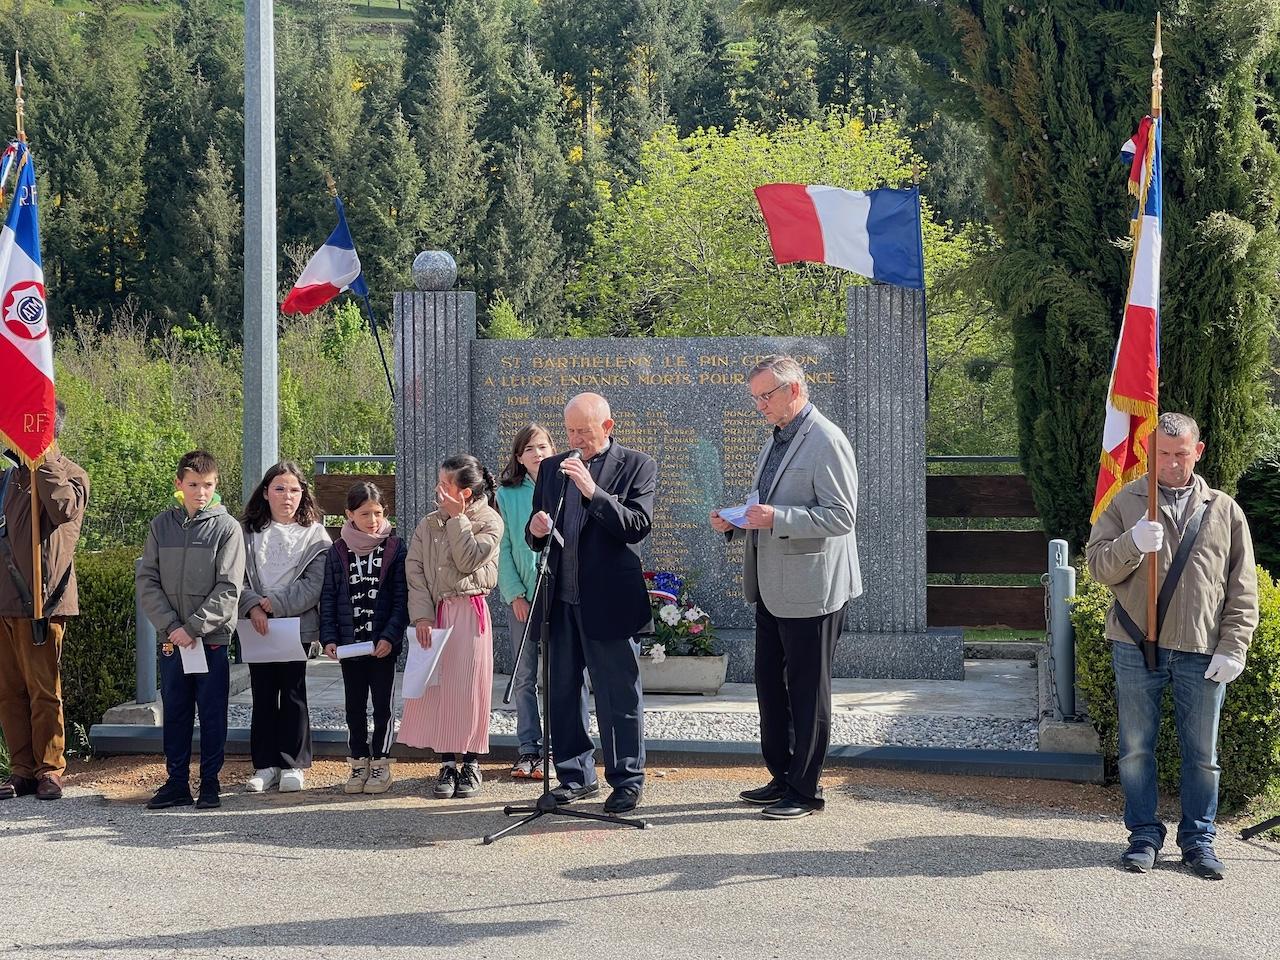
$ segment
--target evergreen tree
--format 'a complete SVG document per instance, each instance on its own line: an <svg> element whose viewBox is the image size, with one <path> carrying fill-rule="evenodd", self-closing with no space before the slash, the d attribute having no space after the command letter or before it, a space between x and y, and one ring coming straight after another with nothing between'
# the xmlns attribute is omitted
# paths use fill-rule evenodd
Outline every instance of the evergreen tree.
<svg viewBox="0 0 1280 960"><path fill-rule="evenodd" d="M568 198L559 221L559 231L567 258L572 263L580 262L591 245L591 229L599 214L603 200L600 184L607 179L603 149L593 129L580 130L578 141L570 151L570 170L567 194Z"/></svg>
<svg viewBox="0 0 1280 960"><path fill-rule="evenodd" d="M412 118L427 104L428 91L432 74L432 65L437 46L437 40L451 5L451 0L415 0L413 18L405 38L403 53L402 111L405 117Z"/></svg>
<svg viewBox="0 0 1280 960"><path fill-rule="evenodd" d="M503 170L504 190L498 204L491 270L491 286L507 298L520 321L538 334L546 335L552 331L561 316L564 280L559 237L552 225L551 207L536 191L534 172L523 151L517 150Z"/></svg>
<svg viewBox="0 0 1280 960"><path fill-rule="evenodd" d="M348 193L347 210L352 231L359 239L358 248L377 314L384 322L390 315L393 294L398 290L411 289L411 262L421 247L422 232L427 218L427 200L424 193L425 177L408 124L396 106L379 124L371 139L371 148L363 164L359 166Z"/></svg>
<svg viewBox="0 0 1280 960"><path fill-rule="evenodd" d="M676 94L675 111L679 129L683 134L699 128L731 129L737 117L732 103L733 69L729 58L727 29L724 19L714 8L709 7L703 12L699 49L695 61L682 81Z"/></svg>
<svg viewBox="0 0 1280 960"><path fill-rule="evenodd" d="M426 88L426 106L410 117L411 128L421 156L427 197L425 243L452 253L459 264L459 275L464 283L474 283L477 273L476 235L490 205L484 176L485 152L476 135L477 124L485 103L474 90L469 66L459 52L453 26L447 21L439 33Z"/></svg>
<svg viewBox="0 0 1280 960"><path fill-rule="evenodd" d="M762 0L762 7L804 9L856 37L918 51L934 100L961 117L978 120L991 145L994 224L1002 241L982 274L987 293L1013 323L1021 458L1047 532L1080 543L1086 538L1099 457L1104 398L1128 281L1127 251L1123 247L1133 206L1114 155L1148 109L1155 3L1010 7L954 1L906 5L875 0ZM1165 10L1164 106L1171 121L1165 132L1161 406L1196 416L1209 443L1200 467L1209 482L1231 488L1247 463L1264 394L1260 377L1277 307L1277 175L1280 171L1271 96L1280 20L1276 3L1241 4L1227 0L1194 0Z"/></svg>
<svg viewBox="0 0 1280 960"><path fill-rule="evenodd" d="M242 323L243 234L241 202L231 172L211 142L205 150L200 167L194 171L189 199L175 228L171 252L152 280L152 288L166 321L180 325L188 318L216 329L230 342L239 341Z"/></svg>
<svg viewBox="0 0 1280 960"><path fill-rule="evenodd" d="M514 48L510 38L512 26L506 0L456 0L450 16L460 53L469 65L475 86L483 101L484 108L477 120L477 137L486 144L507 143L514 125L511 113L515 81L512 71Z"/></svg>
<svg viewBox="0 0 1280 960"><path fill-rule="evenodd" d="M756 20L752 63L737 92L742 116L766 129L775 129L786 120L802 120L816 117L820 113L814 76L816 48L811 27L791 23L787 18L769 17Z"/></svg>

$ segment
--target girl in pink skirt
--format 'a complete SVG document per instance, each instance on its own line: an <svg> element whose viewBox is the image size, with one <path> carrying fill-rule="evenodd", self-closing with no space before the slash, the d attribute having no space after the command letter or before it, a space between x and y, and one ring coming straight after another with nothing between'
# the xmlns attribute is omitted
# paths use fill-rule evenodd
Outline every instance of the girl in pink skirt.
<svg viewBox="0 0 1280 960"><path fill-rule="evenodd" d="M478 755L487 753L493 674L491 622L485 596L496 585L503 520L494 508L495 484L490 472L472 455L457 455L445 461L440 468L436 490L438 508L422 520L415 531L406 562L410 619L415 625L417 642L425 648L431 645L431 629L453 628L424 697L405 700L398 741L409 746L434 749L444 760L433 794L439 799L474 796L482 783Z"/></svg>

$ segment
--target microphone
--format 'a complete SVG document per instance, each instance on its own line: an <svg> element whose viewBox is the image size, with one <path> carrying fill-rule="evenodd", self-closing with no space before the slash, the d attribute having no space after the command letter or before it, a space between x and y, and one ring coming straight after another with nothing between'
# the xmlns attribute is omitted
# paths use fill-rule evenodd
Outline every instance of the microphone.
<svg viewBox="0 0 1280 960"><path fill-rule="evenodd" d="M571 460L582 460L582 455L581 450L575 448L566 456L560 467L560 472L564 472L564 463L565 463Z"/></svg>

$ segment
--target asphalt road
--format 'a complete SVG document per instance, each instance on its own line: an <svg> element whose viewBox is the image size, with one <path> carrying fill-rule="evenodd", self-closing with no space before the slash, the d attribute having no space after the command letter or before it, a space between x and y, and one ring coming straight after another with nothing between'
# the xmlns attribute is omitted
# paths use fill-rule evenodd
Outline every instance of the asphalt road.
<svg viewBox="0 0 1280 960"><path fill-rule="evenodd" d="M488 847L476 838L505 824L500 805L530 796L529 786L490 782L479 800L440 802L429 799L426 779L402 781L383 798L349 798L322 786L298 795L226 796L221 811L143 812L136 798L84 782L56 804L17 799L0 806L2 957L408 958L433 956L464 957L788 958L826 955L887 958L1026 957L1280 957L1280 845L1224 839L1218 845L1231 873L1221 884L1197 879L1167 858L1150 876L1127 875L1115 865L1123 839L1111 791L1080 807L1037 805L1035 783L1007 781L1016 802L1000 802L1001 782L992 782L986 798L933 791L928 778L884 783L873 774L833 779L826 812L799 822L768 822L733 797L750 782L712 768L651 781L642 811L653 827L643 831L554 819Z"/></svg>

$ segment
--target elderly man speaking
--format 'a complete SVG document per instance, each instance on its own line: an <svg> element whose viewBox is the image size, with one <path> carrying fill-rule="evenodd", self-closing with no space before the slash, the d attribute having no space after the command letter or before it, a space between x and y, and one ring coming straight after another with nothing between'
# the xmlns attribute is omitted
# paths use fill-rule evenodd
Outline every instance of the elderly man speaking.
<svg viewBox="0 0 1280 960"><path fill-rule="evenodd" d="M569 484L548 561L555 574L554 593L549 598L551 645L548 707L558 786L551 794L562 804L599 793L589 732L584 667L592 680L607 780L613 789L603 808L608 814L632 811L641 800L644 778L643 699L635 634L652 631L651 609L643 575L639 545L650 533L656 486L657 466L648 455L625 448L610 437L614 424L608 402L600 394L584 393L572 398L564 413L570 452L544 461L538 472L525 539L534 551L542 550L552 532L552 515L566 479Z"/></svg>
<svg viewBox="0 0 1280 960"><path fill-rule="evenodd" d="M710 516L711 527L733 538L746 537L744 584L746 599L756 607L755 678L760 714L762 756L772 778L765 786L739 794L744 801L763 806L763 816L772 819L798 819L823 809L820 780L830 736L832 659L850 601L863 592L854 533L858 478L853 451L845 434L810 403L802 367L790 356L775 355L762 358L747 376L752 399L773 430L757 461L754 484L760 502L746 510L745 529L737 529L715 509Z"/></svg>

